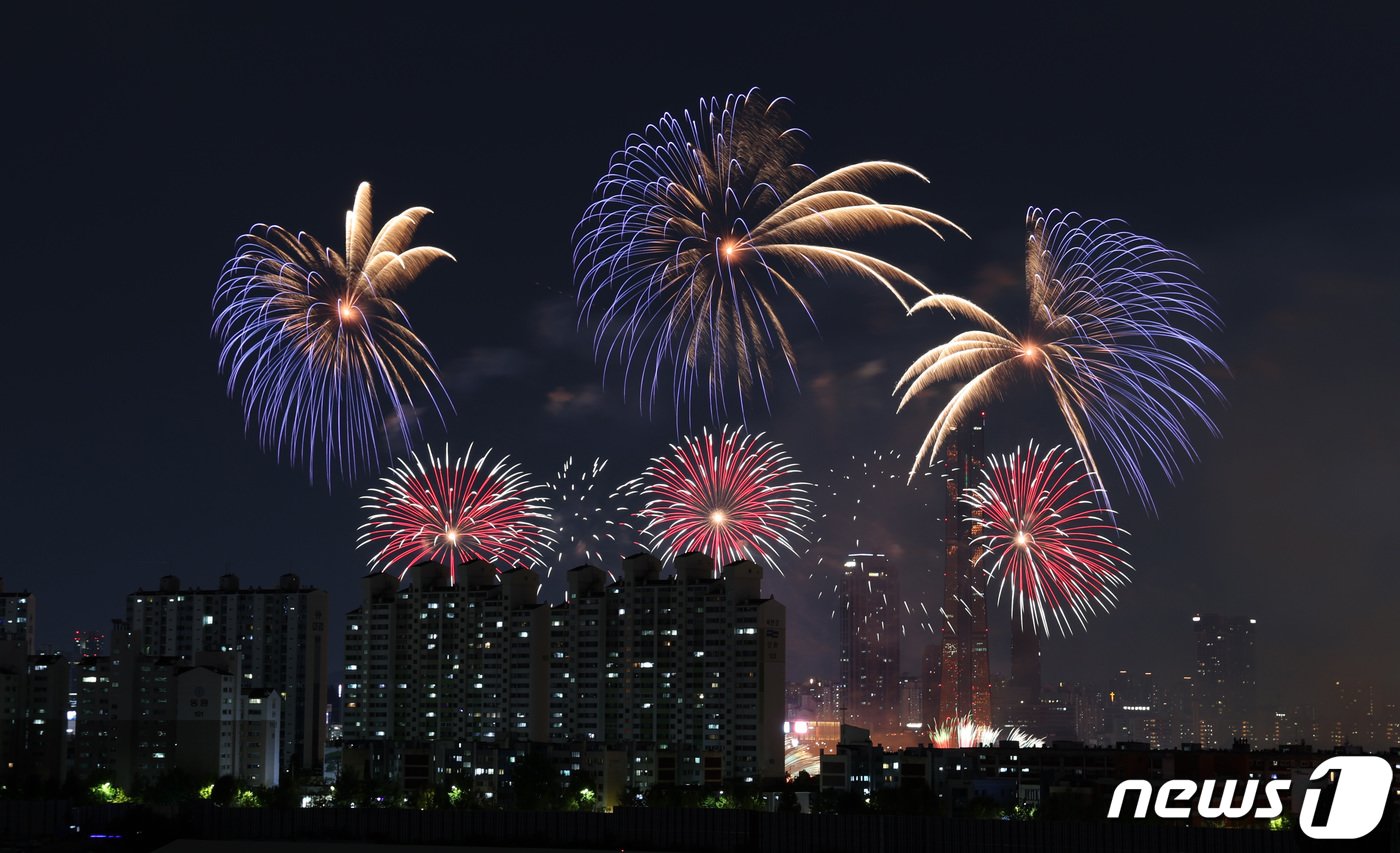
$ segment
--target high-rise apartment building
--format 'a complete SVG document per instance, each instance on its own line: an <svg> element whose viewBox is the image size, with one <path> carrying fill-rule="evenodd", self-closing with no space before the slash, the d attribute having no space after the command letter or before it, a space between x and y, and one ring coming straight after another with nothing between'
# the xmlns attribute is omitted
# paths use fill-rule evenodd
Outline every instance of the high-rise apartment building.
<svg viewBox="0 0 1400 853"><path fill-rule="evenodd" d="M345 634L345 685L343 711L344 762L357 765L370 775L395 777L409 785L421 784L438 773L451 771L456 745L465 741L506 742L512 735L531 742L545 739L545 698L543 672L549 643L548 606L538 602L539 575L525 568L500 574L486 562L474 561L458 569L455 583L445 567L426 561L411 568L404 587L394 575L373 572L362 580L363 603L347 615Z"/></svg>
<svg viewBox="0 0 1400 853"><path fill-rule="evenodd" d="M73 751L73 770L83 780L96 780L114 775L118 756L117 696L114 685L121 682L116 676L116 662L111 656L92 656L83 658L75 664L76 722Z"/></svg>
<svg viewBox="0 0 1400 853"><path fill-rule="evenodd" d="M176 771L197 782L207 783L231 775L251 785L274 787L281 781L280 754L281 692L245 686L239 652L196 652L191 658L142 655L133 648L132 636L121 624L115 635L122 638L113 657L91 656L76 663L78 716L73 755L75 771L87 781L110 780L122 787L153 783Z"/></svg>
<svg viewBox="0 0 1400 853"><path fill-rule="evenodd" d="M347 614L344 731L344 765L411 785L480 769L483 744L537 744L578 751L593 747L624 751L633 756L631 782L643 786L659 782L679 784L782 778L785 611L777 601L760 596L761 568L744 560L724 568L716 579L710 559L695 553L679 557L673 577L661 578L661 563L645 553L625 560L620 579L611 583L601 568L585 566L569 571L567 601L555 607L537 602L538 574L523 568L498 574L488 563L474 562L458 569L456 585L441 566L428 562L411 568L405 588L388 576L366 577L364 604Z"/></svg>
<svg viewBox="0 0 1400 853"><path fill-rule="evenodd" d="M841 637L841 700L844 722L881 734L898 729L905 720L900 719L900 596L897 578L885 555L859 553L849 555L844 563L839 614Z"/></svg>
<svg viewBox="0 0 1400 853"><path fill-rule="evenodd" d="M26 591L6 592L4 584L4 579L0 577L0 653L4 652L7 647L15 649L22 655L31 655L35 653L35 647L37 608L35 596Z"/></svg>
<svg viewBox="0 0 1400 853"><path fill-rule="evenodd" d="M1254 637L1257 619L1242 617L1223 618L1215 613L1202 613L1192 617L1195 638L1197 669L1193 682L1199 741L1204 747L1229 746L1234 739L1248 740L1257 735L1256 709L1257 677Z"/></svg>
<svg viewBox="0 0 1400 853"><path fill-rule="evenodd" d="M284 574L275 588L242 588L236 575L221 576L217 589L184 588L176 576L163 577L156 591L139 590L128 595L126 621L134 656L191 660L199 653L236 652L239 658L241 688L279 693L281 713L279 756L284 770L319 771L324 759L325 737L324 700L328 684L326 630L328 603L326 591L302 586L296 575Z"/></svg>
<svg viewBox="0 0 1400 853"><path fill-rule="evenodd" d="M977 565L971 541L981 533L981 524L959 500L965 490L979 483L985 466L985 413L979 413L952 430L943 448L942 471L945 481L946 499L944 523L944 583L938 719L947 719L969 715L977 724L992 725L991 682L987 615L985 569Z"/></svg>
<svg viewBox="0 0 1400 853"><path fill-rule="evenodd" d="M59 654L26 655L15 652L16 642L8 652L0 653L0 785L37 778L57 783L65 779L67 767L67 748L66 713L68 705L68 662Z"/></svg>

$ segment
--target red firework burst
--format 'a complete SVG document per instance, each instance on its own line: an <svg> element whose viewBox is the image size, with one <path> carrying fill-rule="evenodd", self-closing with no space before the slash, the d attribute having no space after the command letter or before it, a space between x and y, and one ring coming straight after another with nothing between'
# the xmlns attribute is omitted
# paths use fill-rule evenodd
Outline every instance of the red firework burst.
<svg viewBox="0 0 1400 853"><path fill-rule="evenodd" d="M465 455L454 460L447 447L440 458L427 451L427 465L414 453L412 463L402 459L362 500L362 507L370 512L369 520L362 526L358 547L378 546L369 563L372 569L404 575L412 565L430 558L448 567L454 584L456 565L477 559L508 565L544 563L541 553L554 541L548 525L549 507L543 486L530 484L529 477L505 457L489 465L489 449L473 461L471 446Z"/></svg>
<svg viewBox="0 0 1400 853"><path fill-rule="evenodd" d="M1101 607L1105 612L1117 601L1112 588L1127 582L1127 551L1114 541L1125 533L1116 525L1112 510L1106 509L1101 490L1092 484L1081 459L1069 457L1069 449L1053 448L1041 457L1033 444L1026 451L990 460L981 484L964 492L962 500L981 529L973 541L978 561L991 560L987 573L989 582L999 576L998 601L1009 586L1014 611L1023 619L1029 614L1032 626L1048 633L1052 618L1063 634L1072 632L1071 617L1084 627L1086 616Z"/></svg>
<svg viewBox="0 0 1400 853"><path fill-rule="evenodd" d="M797 555L793 542L806 539L803 526L811 521L809 500L798 468L777 443L746 435L742 427L731 432L727 426L718 437L707 430L700 436L687 438L682 446L672 445L673 455L655 459L642 477L644 508L637 513L646 523L643 532L651 547L664 561L692 551L708 554L721 566L745 558L777 568L776 557L781 549Z"/></svg>

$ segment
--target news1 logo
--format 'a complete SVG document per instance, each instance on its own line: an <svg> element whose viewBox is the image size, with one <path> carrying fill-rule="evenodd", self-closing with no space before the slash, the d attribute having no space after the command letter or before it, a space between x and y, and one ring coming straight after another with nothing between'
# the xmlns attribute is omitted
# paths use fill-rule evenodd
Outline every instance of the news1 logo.
<svg viewBox="0 0 1400 853"><path fill-rule="evenodd" d="M1389 761L1377 756L1335 756L1325 761L1314 770L1305 791L1298 823L1305 834L1314 839L1356 839L1367 835L1380 823L1389 796L1393 773ZM1328 795L1328 808L1322 809L1324 789Z"/></svg>
<svg viewBox="0 0 1400 853"><path fill-rule="evenodd" d="M1315 768L1305 786L1297 823L1304 834L1315 839L1358 839L1370 833L1381 821L1390 792L1393 773L1389 761L1377 756L1333 756ZM1181 779L1167 781L1154 793L1149 780L1134 779L1121 782L1114 790L1108 815L1110 819L1119 818L1129 791L1138 794L1132 817L1145 818L1150 802L1157 817L1168 819L1190 819L1193 800L1195 813L1206 819L1254 817L1260 819L1277 818L1283 813L1281 791L1290 787L1289 780L1270 780L1264 787L1265 805L1254 809L1260 779L1244 780L1241 801L1235 805L1236 780L1205 780L1199 784L1193 780Z"/></svg>

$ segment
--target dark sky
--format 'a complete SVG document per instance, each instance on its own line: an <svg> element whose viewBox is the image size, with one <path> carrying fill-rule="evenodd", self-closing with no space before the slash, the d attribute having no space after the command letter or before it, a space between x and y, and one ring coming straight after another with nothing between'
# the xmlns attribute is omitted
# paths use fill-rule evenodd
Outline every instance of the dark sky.
<svg viewBox="0 0 1400 853"><path fill-rule="evenodd" d="M669 411L648 418L592 365L586 333L575 332L569 237L614 149L659 115L752 86L793 99L792 120L811 136L803 159L820 172L863 159L893 158L922 170L932 183L892 182L879 195L947 214L973 234L944 244L911 232L868 243L936 288L1015 305L1026 207L1034 204L1117 218L1194 258L1226 324L1210 341L1230 364L1219 440L1198 435L1199 460L1176 488L1156 478L1157 518L1121 502L1137 572L1118 609L1073 638L1046 642L1047 677L1097 679L1121 667L1185 674L1191 662L1190 616L1198 609L1258 617L1265 695L1320 699L1330 679L1368 679L1400 699L1397 563L1393 548L1400 419L1394 352L1400 316L1394 245L1400 187L1396 158L1397 14L1384 5L1283 3L1225 12L1123 3L1075 12L1055 3L1014 10L781 7L580 4L562 17L531 3L445 13L408 3L314 9L267 5L30 4L11 28L5 61L9 319L3 340L8 381L5 584L39 593L43 642L58 644L74 627L104 629L130 590L170 573L207 587L225 570L265 585L287 570L331 591L335 612L352 608L366 555L354 549L364 482L325 490L257 448L217 372L209 303L220 268L250 224L270 221L338 243L357 182L374 182L376 222L413 204L434 208L417 241L449 250L459 261L432 267L401 299L449 384L457 411L426 437L493 446L543 476L571 455L612 457L611 470L630 475L677 437ZM962 327L933 315L909 318L873 284L835 279L806 284L820 329L789 313L803 388L783 387L750 426L770 432L814 476L876 450L913 451L942 400L934 394L897 416L889 392L907 362ZM937 601L938 544L919 522L942 511L891 489L882 527L863 534L897 556L910 599ZM792 675L835 671L834 628L803 565L773 587L793 614ZM1065 441L1047 401L1030 390L990 416L991 449ZM814 531L828 546L853 535L833 525Z"/></svg>

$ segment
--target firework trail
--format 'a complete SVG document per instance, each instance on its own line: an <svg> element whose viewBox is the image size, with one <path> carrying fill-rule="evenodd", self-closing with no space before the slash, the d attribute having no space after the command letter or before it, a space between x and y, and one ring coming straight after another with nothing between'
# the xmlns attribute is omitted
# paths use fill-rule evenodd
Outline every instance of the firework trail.
<svg viewBox="0 0 1400 853"><path fill-rule="evenodd" d="M412 282L434 260L453 257L439 248L408 246L420 221L431 211L414 206L388 221L378 234L371 234L371 185L362 182L346 220L346 249L343 257L305 233L294 234L277 226L258 225L237 240L236 255L225 264L215 293L213 333L221 343L219 369L228 373L228 393L242 403L247 429L256 427L261 445L299 465L306 463L313 481L319 471L329 485L334 471L349 480L380 460L392 430L407 444L421 401L441 413L436 394L446 396L429 351L409 326L407 315L391 296Z"/></svg>
<svg viewBox="0 0 1400 853"><path fill-rule="evenodd" d="M842 606L848 559L852 553L862 551L861 542L898 541L915 541L928 524L929 497L939 492L938 486L928 479L936 475L932 469L923 467L911 481L906 457L893 450L875 450L865 454L854 454L840 466L830 468L820 484L823 512L818 523L828 543L835 532L854 545L847 549L819 548L815 566L808 578L818 589L817 600L828 598L834 608ZM910 616L920 628L936 633L935 617L921 600L912 603L907 592L891 605L904 612L899 621L899 635L906 635ZM894 630L882 622L869 628L879 634ZM867 581L864 595L877 596L874 585ZM882 589L878 594L886 606L889 592ZM874 613L885 614L885 607L877 607ZM839 615L838 609L831 609L832 619ZM918 517L906 519L912 510ZM827 556L836 556L838 560L828 561Z"/></svg>
<svg viewBox="0 0 1400 853"><path fill-rule="evenodd" d="M1117 601L1112 589L1128 581L1127 552L1114 541L1124 532L1115 525L1112 510L1103 507L1098 488L1091 482L1080 459L1071 459L1067 449L1053 448L1042 457L1033 444L1025 451L999 458L993 455L983 473L983 482L965 491L961 499L981 526L981 534L972 540L976 563L997 586L997 601L1008 589L1014 612L1023 622L1028 616L1033 629L1049 632L1052 620L1063 635L1072 632L1072 619L1086 628L1086 617L1100 607L1106 612Z"/></svg>
<svg viewBox="0 0 1400 853"><path fill-rule="evenodd" d="M797 285L803 280L838 273L879 282L909 308L904 292L930 293L915 277L883 260L832 244L901 226L921 227L941 237L938 226L961 230L941 216L916 207L880 203L865 193L873 182L899 176L925 177L907 166L885 161L860 162L820 176L796 162L802 147L801 131L788 128L783 99L769 101L752 89L747 94L701 100L697 113L665 114L617 151L575 233L574 265L583 319L596 319L595 354L624 368L624 389L635 381L640 399L653 407L669 364L677 413L690 410L697 385L715 419L727 413L735 393L742 418L746 397L756 388L766 401L775 353L796 382L794 352L779 316L778 304L791 299L811 319L810 307Z"/></svg>
<svg viewBox="0 0 1400 853"><path fill-rule="evenodd" d="M876 450L864 455L853 454L841 468L830 468L821 486L826 496L823 503L828 509L822 518L850 525L859 531L861 523L879 522L889 508L872 507L871 502L881 497L888 497L890 506L915 500L922 506L927 506L927 496L933 492L921 488L927 478L934 476L934 470L926 467L916 471L914 477L910 478L908 464L900 453L890 450Z"/></svg>
<svg viewBox="0 0 1400 853"><path fill-rule="evenodd" d="M426 559L446 565L454 584L456 565L478 559L506 566L522 564L533 567L548 563L544 556L554 544L546 486L531 483L528 475L505 457L491 464L489 449L473 460L471 445L465 455L454 459L446 446L440 458L428 450L426 464L415 452L411 462L401 459L361 501L370 515L362 528L357 547L377 547L368 564L374 570L397 573L402 578L411 566Z"/></svg>
<svg viewBox="0 0 1400 853"><path fill-rule="evenodd" d="M625 557L641 549L636 541L638 531L627 521L631 516L628 497L638 497L634 480L615 489L604 488L600 480L609 462L596 458L590 465L577 464L571 456L548 484L551 493L553 526L556 533L556 562L561 571L588 563L610 571ZM551 563L547 576L555 567Z"/></svg>
<svg viewBox="0 0 1400 853"><path fill-rule="evenodd" d="M709 431L673 446L671 456L655 458L639 480L641 498L645 503L637 516L645 522L642 532L650 547L665 563L686 552L705 552L718 568L740 559L748 559L781 570L777 563L780 550L796 555L795 543L806 541L805 526L811 522L811 502L799 470L779 444L746 433L742 427L732 430L727 427L717 436Z"/></svg>
<svg viewBox="0 0 1400 853"><path fill-rule="evenodd" d="M1093 479L1102 486L1101 471L1091 452L1090 435L1103 446L1122 479L1150 511L1155 509L1140 460L1151 459L1173 483L1180 474L1177 451L1195 460L1185 422L1197 419L1215 434L1218 430L1202 406L1207 398L1223 399L1220 389L1196 364L1224 368L1224 362L1189 329L1220 327L1204 291L1188 279L1191 260L1151 239L1118 230L1119 220L1082 220L1077 214L1029 210L1029 231L1026 269L1029 325L1020 336L971 301L940 293L921 300L913 310L941 308L976 323L982 330L963 332L917 359L901 377L895 392L907 385L900 408L932 384L965 380L936 419L917 454L916 463L939 452L950 430L968 415L1001 395L1014 379L1028 374L1047 383Z"/></svg>

